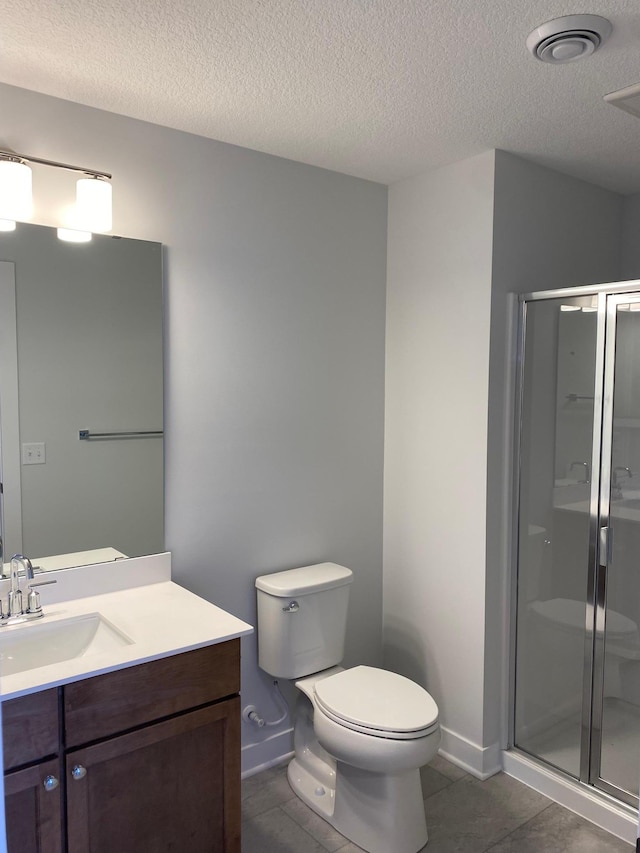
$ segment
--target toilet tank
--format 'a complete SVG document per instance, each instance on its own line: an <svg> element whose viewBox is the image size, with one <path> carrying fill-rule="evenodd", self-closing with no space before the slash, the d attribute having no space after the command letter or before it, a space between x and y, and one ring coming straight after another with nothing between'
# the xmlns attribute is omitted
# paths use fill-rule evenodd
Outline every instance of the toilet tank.
<svg viewBox="0 0 640 853"><path fill-rule="evenodd" d="M343 657L347 618L349 590L353 575L350 569L333 563L323 563L261 576L256 578L259 666L273 677L291 679L309 675L340 663Z"/></svg>

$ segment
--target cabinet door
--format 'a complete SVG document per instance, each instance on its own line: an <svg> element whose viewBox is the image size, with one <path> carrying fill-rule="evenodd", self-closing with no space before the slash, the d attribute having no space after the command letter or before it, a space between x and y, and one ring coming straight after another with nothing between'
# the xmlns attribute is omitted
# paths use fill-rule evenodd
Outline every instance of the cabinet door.
<svg viewBox="0 0 640 853"><path fill-rule="evenodd" d="M2 705L3 758L5 771L54 756L59 753L58 691L56 688L5 701Z"/></svg>
<svg viewBox="0 0 640 853"><path fill-rule="evenodd" d="M7 853L62 853L61 798L59 783L59 761L55 759L24 769L5 774L5 811L7 834Z"/></svg>
<svg viewBox="0 0 640 853"><path fill-rule="evenodd" d="M68 753L66 763L67 787L68 853L162 853L240 853L240 699L235 698L158 723L95 745Z"/></svg>

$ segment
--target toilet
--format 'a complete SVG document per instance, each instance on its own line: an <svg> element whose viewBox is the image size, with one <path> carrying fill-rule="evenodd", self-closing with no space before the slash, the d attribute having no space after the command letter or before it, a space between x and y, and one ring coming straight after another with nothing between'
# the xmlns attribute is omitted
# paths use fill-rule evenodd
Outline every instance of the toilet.
<svg viewBox="0 0 640 853"><path fill-rule="evenodd" d="M437 704L421 686L395 673L367 666L341 667L347 622L349 591L353 576L351 569L332 563L323 563L257 577L259 667L276 679L292 679L299 690L294 728L294 756L288 767L288 781L299 798L343 835L369 853L417 853L428 841L419 769L433 758L441 741Z"/></svg>

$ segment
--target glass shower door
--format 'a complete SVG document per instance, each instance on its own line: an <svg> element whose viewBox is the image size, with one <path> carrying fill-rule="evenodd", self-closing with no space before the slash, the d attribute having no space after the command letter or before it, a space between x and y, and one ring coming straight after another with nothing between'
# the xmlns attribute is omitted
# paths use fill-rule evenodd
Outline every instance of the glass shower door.
<svg viewBox="0 0 640 853"><path fill-rule="evenodd" d="M517 576L514 721L513 746L637 808L640 771L640 290L637 282L529 295L523 299L518 449Z"/></svg>
<svg viewBox="0 0 640 853"><path fill-rule="evenodd" d="M640 294L620 294L607 297L607 314L600 519L601 530L596 589L594 661L593 732L591 747L591 782L633 805L637 805L640 770L640 394Z"/></svg>
<svg viewBox="0 0 640 853"><path fill-rule="evenodd" d="M514 746L579 779L582 775L583 712L586 695L591 702L591 681L585 673L585 647L591 640L587 629L590 567L594 566L598 519L592 515L592 474L598 470L599 458L594 452L594 413L598 367L597 344L599 323L592 296L538 300L526 304L519 446L518 567Z"/></svg>

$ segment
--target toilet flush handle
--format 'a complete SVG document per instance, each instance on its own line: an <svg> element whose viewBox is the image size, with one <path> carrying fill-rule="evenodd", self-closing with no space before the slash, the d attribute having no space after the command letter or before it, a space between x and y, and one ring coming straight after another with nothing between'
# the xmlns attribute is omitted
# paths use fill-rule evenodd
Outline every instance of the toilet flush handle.
<svg viewBox="0 0 640 853"><path fill-rule="evenodd" d="M299 609L299 604L296 600L292 600L287 606L282 608L283 612L297 612Z"/></svg>

